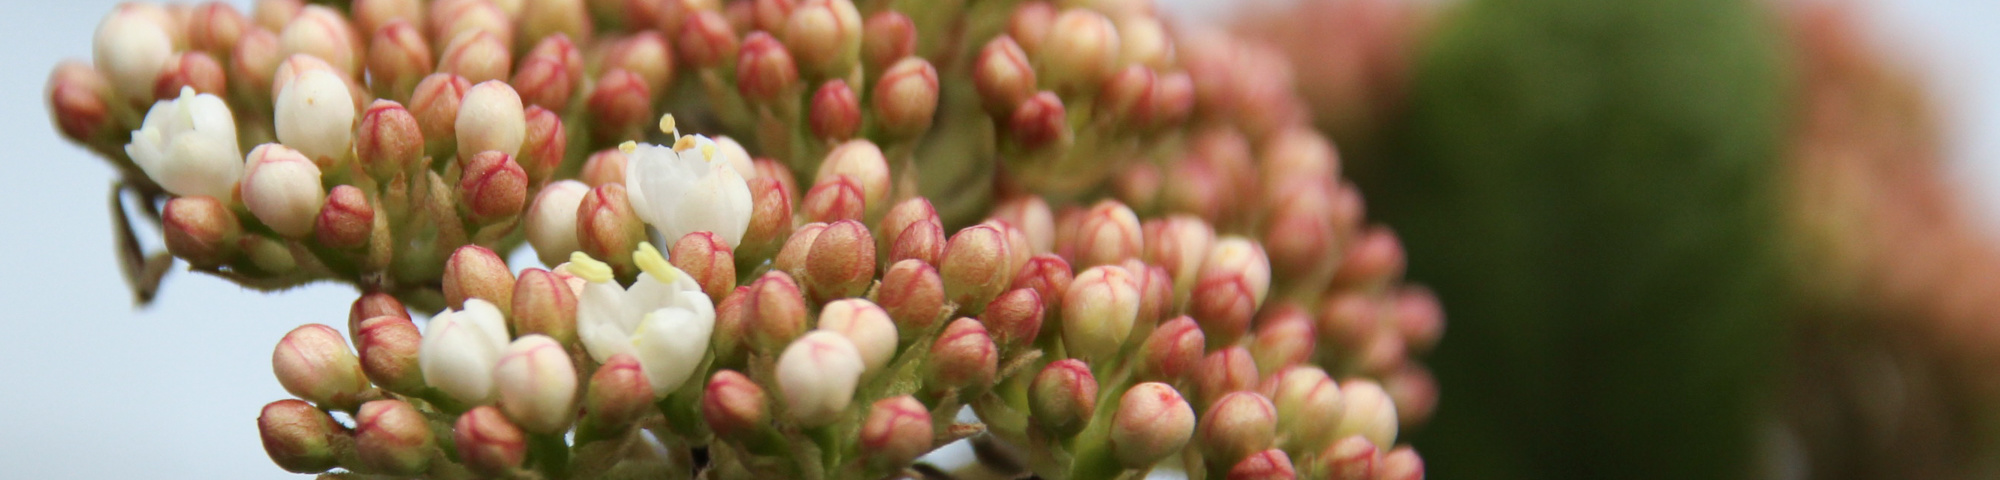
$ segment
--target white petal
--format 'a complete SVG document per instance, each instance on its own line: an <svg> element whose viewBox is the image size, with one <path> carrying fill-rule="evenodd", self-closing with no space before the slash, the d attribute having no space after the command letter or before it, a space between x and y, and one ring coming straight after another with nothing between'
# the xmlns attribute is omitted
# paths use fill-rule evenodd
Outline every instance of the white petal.
<svg viewBox="0 0 2000 480"><path fill-rule="evenodd" d="M614 355L630 352L630 344L624 318L633 315L626 305L625 296L626 292L614 282L592 282L585 285L578 301L577 324L579 337L588 352L599 362L605 362Z"/></svg>
<svg viewBox="0 0 2000 480"><path fill-rule="evenodd" d="M633 339L638 359L656 395L664 395L678 388L691 377L706 353L713 327L712 318L705 321L694 312L677 308L665 308L648 314Z"/></svg>

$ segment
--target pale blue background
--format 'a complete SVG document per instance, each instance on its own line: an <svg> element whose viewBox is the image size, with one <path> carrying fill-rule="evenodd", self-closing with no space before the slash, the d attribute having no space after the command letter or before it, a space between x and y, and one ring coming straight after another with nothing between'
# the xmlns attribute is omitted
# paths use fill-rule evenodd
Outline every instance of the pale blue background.
<svg viewBox="0 0 2000 480"><path fill-rule="evenodd" d="M42 94L48 71L60 58L88 58L92 33L101 15L116 3L105 0L38 2L12 1L0 21L0 93L0 194L0 342L0 478L107 478L146 475L164 478L264 478L285 475L264 457L253 422L261 405L286 396L269 372L270 349L286 330L312 321L344 327L346 307L354 294L343 286L320 286L277 295L257 295L216 279L181 272L173 273L154 306L135 310L113 262L113 236L105 198L113 173L104 163L62 140L49 123ZM2000 28L2000 3L1984 0L1872 0L1872 17L1884 42L1907 54L1908 64L1930 73L1951 125L1953 169L1990 220L2000 213L2000 130ZM1206 13L1221 12L1223 1L1180 0L1164 2L1175 8Z"/></svg>

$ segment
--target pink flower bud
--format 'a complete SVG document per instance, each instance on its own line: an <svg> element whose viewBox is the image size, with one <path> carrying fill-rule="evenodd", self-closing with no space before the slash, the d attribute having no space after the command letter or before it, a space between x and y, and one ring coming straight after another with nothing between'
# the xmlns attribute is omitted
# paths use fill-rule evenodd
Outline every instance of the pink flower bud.
<svg viewBox="0 0 2000 480"><path fill-rule="evenodd" d="M747 185L752 195L752 212L750 222L745 230L742 243L736 250L741 256L748 258L761 258L769 256L793 233L792 201L783 181L770 175L760 175L756 178L748 180ZM789 172L784 172L785 178L789 179ZM767 160L759 164L769 164Z"/></svg>
<svg viewBox="0 0 2000 480"><path fill-rule="evenodd" d="M417 84L407 107L417 119L423 137L430 146L428 150L434 154L441 152L436 145L450 146L457 137L456 124L464 97L473 85L462 77L448 73L437 73L427 76Z"/></svg>
<svg viewBox="0 0 2000 480"><path fill-rule="evenodd" d="M1018 288L1004 293L987 305L979 318L981 322L988 327L995 343L1004 351L1012 352L1033 343L1042 329L1044 305L1039 294L1033 288Z"/></svg>
<svg viewBox="0 0 2000 480"><path fill-rule="evenodd" d="M858 433L862 454L872 466L881 469L899 468L909 464L920 456L932 450L934 445L932 418L925 405L909 395L881 399L873 404Z"/></svg>
<svg viewBox="0 0 2000 480"><path fill-rule="evenodd" d="M356 452L361 464L371 471L394 475L415 475L428 470L436 444L427 419L406 401L391 399L365 402L354 417L356 426L354 434Z"/></svg>
<svg viewBox="0 0 2000 480"><path fill-rule="evenodd" d="M1078 227L1074 248L1076 265L1082 267L1117 264L1129 258L1139 258L1144 246L1144 239L1137 216L1131 209L1115 201L1107 200L1095 205L1086 213Z"/></svg>
<svg viewBox="0 0 2000 480"><path fill-rule="evenodd" d="M872 102L879 124L888 135L900 137L914 137L930 129L939 101L938 74L930 63L919 57L907 57L887 68L874 86Z"/></svg>
<svg viewBox="0 0 2000 480"><path fill-rule="evenodd" d="M1225 478L1229 480L1291 480L1297 478L1297 473L1289 457L1284 451L1276 449L1268 449L1249 456L1231 467Z"/></svg>
<svg viewBox="0 0 2000 480"><path fill-rule="evenodd" d="M807 283L815 298L827 300L861 295L870 285L875 275L875 242L864 225L855 220L842 220L831 224L815 238L805 263Z"/></svg>
<svg viewBox="0 0 2000 480"><path fill-rule="evenodd" d="M1368 228L1357 237L1340 263L1340 267L1331 283L1334 288L1346 288L1363 289L1387 284L1402 276L1405 265L1405 253L1395 233L1386 227L1377 226Z"/></svg>
<svg viewBox="0 0 2000 480"><path fill-rule="evenodd" d="M1073 281L1073 274L1070 265L1059 256L1044 253L1034 256L1020 268L1010 286L1015 289L1026 288L1035 290L1044 305L1045 310L1060 310L1064 302L1064 297Z"/></svg>
<svg viewBox="0 0 2000 480"><path fill-rule="evenodd" d="M259 433L265 450L274 463L287 471L295 473L322 473L338 464L338 453L335 448L335 437L342 434L340 425L327 413L303 401L288 399L266 404L258 418Z"/></svg>
<svg viewBox="0 0 2000 480"><path fill-rule="evenodd" d="M647 124L655 119L652 109L654 94L647 86L643 77L635 73L620 69L613 69L603 73L586 99L586 110L593 126L593 138L600 143L609 143L621 140L642 138Z"/></svg>
<svg viewBox="0 0 2000 480"><path fill-rule="evenodd" d="M716 234L704 230L688 234L677 241L671 248L669 257L673 265L694 279L713 302L720 303L736 285L735 261L729 246Z"/></svg>
<svg viewBox="0 0 2000 480"><path fill-rule="evenodd" d="M539 268L524 269L514 284L511 313L509 317L513 332L519 335L539 334L547 336L564 345L573 345L577 340L577 320L578 296L567 282L556 274Z"/></svg>
<svg viewBox="0 0 2000 480"><path fill-rule="evenodd" d="M982 224L962 229L949 239L939 263L939 273L944 283L946 298L964 310L981 308L1007 288L1012 279L1007 265L1011 256L1005 233L992 225Z"/></svg>
<svg viewBox="0 0 2000 480"><path fill-rule="evenodd" d="M1411 286L1400 289L1393 300L1394 314L1397 329L1411 350L1421 353L1430 351L1442 337L1445 327L1444 313L1441 305L1435 294L1430 289L1420 286Z"/></svg>
<svg viewBox="0 0 2000 480"><path fill-rule="evenodd" d="M810 129L816 137L833 141L842 141L854 138L862 123L859 100L855 92L843 79L833 79L821 85L816 91L811 101L808 122Z"/></svg>
<svg viewBox="0 0 2000 480"><path fill-rule="evenodd" d="M799 75L797 67L790 52L776 39L767 33L759 31L747 34L741 45L736 73L739 92L747 99L758 102L776 101L783 93L797 86Z"/></svg>
<svg viewBox="0 0 2000 480"><path fill-rule="evenodd" d="M1109 18L1099 12L1073 7L1056 16L1036 54L1045 68L1048 83L1066 91L1092 89L1103 83L1119 65L1120 45L1119 33Z"/></svg>
<svg viewBox="0 0 2000 480"><path fill-rule="evenodd" d="M431 38L449 41L474 33L486 33L495 37L503 47L512 45L513 31L513 21L510 15L495 2L484 0L446 0L432 3L427 19L430 23Z"/></svg>
<svg viewBox="0 0 2000 480"><path fill-rule="evenodd" d="M872 372L881 370L896 353L899 338L896 326L887 311L866 299L858 298L849 298L829 302L823 308L818 319L818 329L839 333L853 342L862 357L866 370Z"/></svg>
<svg viewBox="0 0 2000 480"><path fill-rule="evenodd" d="M1244 391L1230 393L1216 400L1200 420L1199 435L1205 461L1213 465L1233 465L1253 454L1271 447L1275 440L1278 419L1276 410L1272 403L1260 394Z"/></svg>
<svg viewBox="0 0 2000 480"><path fill-rule="evenodd" d="M1407 446L1402 446L1392 450L1382 456L1377 467L1376 478L1383 480L1422 480L1425 476L1425 467L1422 459L1415 450Z"/></svg>
<svg viewBox="0 0 2000 480"><path fill-rule="evenodd" d="M519 155L526 136L525 109L520 98L512 87L500 80L488 80L475 85L465 93L455 121L455 131L461 158L484 151L499 151L509 157Z"/></svg>
<svg viewBox="0 0 2000 480"><path fill-rule="evenodd" d="M1026 195L1006 200L995 207L992 218L1006 223L1020 230L1026 236L1030 248L1028 253L1039 254L1052 252L1054 243L1054 226L1053 215L1047 203L1038 196Z"/></svg>
<svg viewBox="0 0 2000 480"><path fill-rule="evenodd" d="M876 217L886 207L890 186L890 174L887 162L881 150L873 143L866 140L854 140L841 144L830 151L820 165L815 176L816 183L842 176L849 177L861 190L871 215Z"/></svg>
<svg viewBox="0 0 2000 480"><path fill-rule="evenodd" d="M252 28L244 33L230 54L227 66L232 85L240 94L250 98L260 105L268 105L272 98L273 83L276 70L284 58L276 34L262 28Z"/></svg>
<svg viewBox="0 0 2000 480"><path fill-rule="evenodd" d="M1284 420L1277 431L1284 437L1283 444L1289 449L1296 451L1317 451L1337 439L1327 432L1327 426L1338 424L1345 409L1339 386L1319 367L1299 365L1285 368L1266 381L1262 389L1275 406L1278 417Z"/></svg>
<svg viewBox="0 0 2000 480"><path fill-rule="evenodd" d="M864 25L862 57L870 77L875 77L880 72L899 60L914 55L917 42L917 34L914 22L902 13L892 9L885 9L869 16Z"/></svg>
<svg viewBox="0 0 2000 480"><path fill-rule="evenodd" d="M454 425L453 434L459 461L467 467L484 475L499 476L523 464L526 454L526 435L519 427L508 421L498 408L490 405L475 408L460 416Z"/></svg>
<svg viewBox="0 0 2000 480"><path fill-rule="evenodd" d="M323 246L339 249L353 249L366 245L371 236L376 212L360 189L350 185L338 185L328 195L325 203L317 216L315 230L316 238Z"/></svg>
<svg viewBox="0 0 2000 480"><path fill-rule="evenodd" d="M649 90L653 92L667 92L673 77L672 49L668 46L665 37L656 31L647 30L639 32L631 36L611 42L600 61L604 70L619 69L634 73L643 78Z"/></svg>
<svg viewBox="0 0 2000 480"><path fill-rule="evenodd" d="M933 264L938 262L945 244L941 223L934 208L928 199L919 196L904 200L888 210L882 220L877 235L882 241L882 247L889 252L888 261L892 263L907 259L916 259Z"/></svg>
<svg viewBox="0 0 2000 480"><path fill-rule="evenodd" d="M1066 110L1060 98L1052 92L1044 91L1032 96L1014 108L1008 122L1008 128L1011 135L1023 148L1031 150L1067 144L1071 141L1072 135L1068 123Z"/></svg>
<svg viewBox="0 0 2000 480"><path fill-rule="evenodd" d="M1434 412L1438 401L1438 387L1437 382L1428 369L1412 362L1406 364L1384 379L1384 389L1389 395L1399 415L1398 424L1416 426L1426 423Z"/></svg>
<svg viewBox="0 0 2000 480"><path fill-rule="evenodd" d="M53 121L67 138L82 143L88 143L107 131L112 124L107 96L112 93L108 80L95 68L76 61L63 61L52 72L47 85L47 96Z"/></svg>
<svg viewBox="0 0 2000 480"><path fill-rule="evenodd" d="M425 138L416 117L402 105L388 100L377 100L369 106L362 116L355 143L356 156L362 167L373 177L379 181L386 181L398 173L409 172L421 165L425 144Z"/></svg>
<svg viewBox="0 0 2000 480"><path fill-rule="evenodd" d="M995 379L998 359L995 345L987 330L979 321L969 318L960 318L947 325L931 348L928 366L931 370L930 381L927 386L936 388L981 389L991 386Z"/></svg>
<svg viewBox="0 0 2000 480"><path fill-rule="evenodd" d="M418 83L435 68L436 60L431 57L431 44L415 26L402 19L396 19L374 31L374 39L368 42L368 80L375 88L375 95L392 98L408 98Z"/></svg>
<svg viewBox="0 0 2000 480"><path fill-rule="evenodd" d="M353 0L350 9L356 31L365 34L378 32L384 27L394 22L401 21L407 24L420 22L426 12L423 3L419 0Z"/></svg>
<svg viewBox="0 0 2000 480"><path fill-rule="evenodd" d="M748 307L749 319L746 323L752 346L758 351L766 353L777 352L779 348L791 343L806 331L807 314L805 302L798 286L790 276L781 271L774 270L766 273L750 285L752 295Z"/></svg>
<svg viewBox="0 0 2000 480"><path fill-rule="evenodd" d="M865 197L860 185L852 178L844 175L840 175L817 182L808 192L801 205L808 220L816 222L854 221L863 219L867 208Z"/></svg>
<svg viewBox="0 0 2000 480"><path fill-rule="evenodd" d="M360 64L356 50L359 40L352 28L338 11L319 5L308 5L279 32L280 46L287 55L306 54L323 59L348 76L358 73Z"/></svg>
<svg viewBox="0 0 2000 480"><path fill-rule="evenodd" d="M1129 128L1139 129L1151 125L1154 121L1153 103L1152 96L1156 90L1157 76L1153 69L1140 65L1129 65L1113 74L1105 82L1101 96L1097 100L1098 108L1110 117L1129 124Z"/></svg>
<svg viewBox="0 0 2000 480"><path fill-rule="evenodd" d="M180 30L170 14L157 5L146 3L127 3L120 6L105 16L97 28L93 47L95 66L109 78L120 97L135 105L143 105L151 102L154 82L175 50L175 38Z"/></svg>
<svg viewBox="0 0 2000 480"><path fill-rule="evenodd" d="M740 440L765 427L770 420L768 401L764 389L745 375L731 370L718 370L707 384L701 405L703 417L709 427L719 438Z"/></svg>
<svg viewBox="0 0 2000 480"><path fill-rule="evenodd" d="M476 223L489 224L512 218L520 214L524 206L529 180L528 175L519 164L507 154L495 151L485 151L472 155L463 165L463 172L458 186L461 205L465 206L469 214L468 218Z"/></svg>
<svg viewBox="0 0 2000 480"><path fill-rule="evenodd" d="M1008 223L997 220L990 220L986 222L1002 230L1006 237L1009 254L1006 261L1006 278L1012 280L1032 257L1032 248L1025 232Z"/></svg>
<svg viewBox="0 0 2000 480"><path fill-rule="evenodd" d="M584 0L543 0L545 1L524 2L515 16L519 22L519 30L516 45L524 48L536 42L556 37L590 38L593 28Z"/></svg>
<svg viewBox="0 0 2000 480"><path fill-rule="evenodd" d="M786 239L784 245L772 260L771 269L778 271L782 271L796 278L801 278L807 275L805 269L807 258L818 235L824 232L828 224L816 222L801 225Z"/></svg>
<svg viewBox="0 0 2000 480"><path fill-rule="evenodd" d="M227 206L213 197L201 196L183 196L167 201L162 214L165 243L169 252L197 267L212 268L228 263L236 254L236 240L241 234L241 227L236 217Z"/></svg>
<svg viewBox="0 0 2000 480"><path fill-rule="evenodd" d="M1135 278L1122 267L1107 265L1090 268L1077 275L1065 294L1062 306L1062 339L1069 354L1073 357L1089 359L1104 359L1116 356L1131 333L1138 314L1140 295Z"/></svg>
<svg viewBox="0 0 2000 480"><path fill-rule="evenodd" d="M754 296L750 286L738 286L715 305L716 319L714 329L711 335L711 351L714 352L715 365L723 367L736 367L742 365L745 355L743 347L752 317L749 307Z"/></svg>
<svg viewBox="0 0 2000 480"><path fill-rule="evenodd" d="M746 27L769 31L783 31L786 21L799 0L751 0L751 5L751 22Z"/></svg>
<svg viewBox="0 0 2000 480"><path fill-rule="evenodd" d="M1232 343L1248 331L1252 318L1263 302L1270 286L1270 265L1261 248L1253 241L1238 237L1227 237L1216 242L1203 262L1190 298L1189 313L1203 325L1203 330L1223 344Z"/></svg>
<svg viewBox="0 0 2000 480"><path fill-rule="evenodd" d="M187 18L187 32L190 49L208 52L212 55L226 55L233 50L244 33L253 27L245 16L235 7L226 2L218 1L209 1L196 6Z"/></svg>
<svg viewBox="0 0 2000 480"><path fill-rule="evenodd" d="M1156 128L1171 125L1178 125L1186 120L1193 108L1195 100L1194 86L1190 77L1186 72L1172 72L1159 75L1155 81L1155 90L1151 97L1153 104L1150 110L1153 114L1151 125Z"/></svg>
<svg viewBox="0 0 2000 480"><path fill-rule="evenodd" d="M1140 65L1152 68L1165 68L1174 58L1174 45L1164 26L1158 17L1148 14L1116 16L1120 40L1120 63Z"/></svg>
<svg viewBox="0 0 2000 480"><path fill-rule="evenodd" d="M1330 480L1369 480L1374 478L1378 460L1378 449L1368 440L1358 434L1337 440L1320 454L1318 460Z"/></svg>
<svg viewBox="0 0 2000 480"><path fill-rule="evenodd" d="M556 34L543 39L523 58L510 83L519 91L525 103L553 111L565 111L573 94L582 85L584 69L583 59L568 35Z"/></svg>
<svg viewBox="0 0 2000 480"><path fill-rule="evenodd" d="M361 321L356 332L360 361L363 371L371 382L391 391L408 395L421 395L427 387L419 365L419 353L421 337L414 323L407 316L387 315L377 315Z"/></svg>
<svg viewBox="0 0 2000 480"><path fill-rule="evenodd" d="M363 320L379 316L391 316L409 319L410 315L404 305L394 297L388 294L379 292L371 292L362 295L350 305L348 329L358 345L360 341L360 326Z"/></svg>
<svg viewBox="0 0 2000 480"><path fill-rule="evenodd" d="M1147 264L1135 258L1130 258L1123 261L1123 266L1128 272L1132 272L1140 293L1140 308L1134 328L1134 335L1142 336L1149 335L1152 330L1174 307L1174 297L1171 280L1164 268Z"/></svg>
<svg viewBox="0 0 2000 480"><path fill-rule="evenodd" d="M1377 335L1381 322L1382 305L1368 295L1360 292L1354 292L1335 295L1327 299L1320 309L1317 328L1320 341L1328 344L1331 349L1351 357L1363 350Z"/></svg>
<svg viewBox="0 0 2000 480"><path fill-rule="evenodd" d="M502 411L525 431L543 434L560 434L567 430L575 412L574 400L577 392L576 371L563 347L550 337L536 334L529 334L514 340L500 358L494 373Z"/></svg>
<svg viewBox="0 0 2000 480"><path fill-rule="evenodd" d="M894 321L901 336L910 339L927 333L946 313L945 292L942 280L933 268L920 260L908 259L898 261L885 270L881 283L876 292L876 300L889 314Z"/></svg>
<svg viewBox="0 0 2000 480"><path fill-rule="evenodd" d="M691 65L704 69L721 67L727 60L737 58L738 48L738 38L728 20L716 11L702 10L693 12L684 22L679 30L676 44L683 59Z"/></svg>
<svg viewBox="0 0 2000 480"><path fill-rule="evenodd" d="M630 354L617 354L608 359L592 374L583 396L583 407L589 422L614 428L628 425L654 410L654 393L639 361Z"/></svg>
<svg viewBox="0 0 2000 480"><path fill-rule="evenodd" d="M1206 340L1204 333L1190 317L1182 316L1160 324L1140 347L1141 369L1145 378L1167 381L1177 381L1193 373L1202 364Z"/></svg>
<svg viewBox="0 0 2000 480"><path fill-rule="evenodd" d="M226 95L226 75L221 64L207 53L198 51L180 52L170 58L154 84L153 97L161 99L177 98L183 88L192 88L195 92L219 95Z"/></svg>
<svg viewBox="0 0 2000 480"><path fill-rule="evenodd" d="M1017 6L1009 18L1005 33L1017 42L1026 53L1035 54L1040 51L1040 47L1051 29L1059 11L1049 2L1037 0L1023 3Z"/></svg>
<svg viewBox="0 0 2000 480"><path fill-rule="evenodd" d="M280 30L296 16L301 12L305 5L304 0L258 0L253 3L251 18L256 25L268 30Z"/></svg>
<svg viewBox="0 0 2000 480"><path fill-rule="evenodd" d="M616 148L611 148L594 153L588 157L579 175L579 179L589 186L594 187L614 183L622 184L624 180L624 172L627 167L629 159L627 155Z"/></svg>
<svg viewBox="0 0 2000 480"><path fill-rule="evenodd" d="M1250 349L1260 371L1275 372L1292 365L1302 364L1312 360L1315 349L1316 335L1314 331L1314 320L1304 309L1292 304L1285 303L1266 310L1264 315L1259 319Z"/></svg>
<svg viewBox="0 0 2000 480"><path fill-rule="evenodd" d="M1013 38L1003 34L988 42L980 51L974 61L973 70L973 82L980 96L982 105L988 113L997 117L1011 117L1016 107L1026 101L1036 93L1036 73L1022 48Z"/></svg>
<svg viewBox="0 0 2000 480"><path fill-rule="evenodd" d="M325 193L320 184L320 168L303 154L279 144L264 144L255 148L249 153L243 179L240 184L240 194L245 205L255 218L278 233L290 237L302 237L312 232L317 214L325 200Z"/></svg>
<svg viewBox="0 0 2000 480"><path fill-rule="evenodd" d="M844 76L858 64L862 46L863 25L860 14L851 0L811 0L799 4L792 10L780 32L787 48L798 58L800 70L812 76L823 78Z"/></svg>
<svg viewBox="0 0 2000 480"><path fill-rule="evenodd" d="M777 381L786 404L788 416L799 425L807 427L821 426L837 421L853 400L854 391L860 375L864 370L864 364L856 347L841 334L825 331L815 331L802 336L785 348L776 365Z"/></svg>
<svg viewBox="0 0 2000 480"><path fill-rule="evenodd" d="M638 219L629 202L624 188L621 184L612 183L596 187L579 202L576 224L576 234L581 251L618 269L620 275L634 273L632 253L645 238L644 224Z"/></svg>
<svg viewBox="0 0 2000 480"><path fill-rule="evenodd" d="M1083 361L1075 359L1064 359L1049 363L1039 372L1030 385L1028 401L1031 419L1056 438L1068 438L1080 432L1089 424L1095 410L1099 386L1088 366Z"/></svg>
<svg viewBox="0 0 2000 480"><path fill-rule="evenodd" d="M1343 438L1353 435L1360 435L1379 448L1394 445L1399 425L1397 407L1384 389L1376 382L1366 379L1351 379L1341 382L1341 389L1345 408L1339 424L1333 429L1334 438Z"/></svg>
<svg viewBox="0 0 2000 480"><path fill-rule="evenodd" d="M537 106L529 106L525 111L525 134L520 153L515 159L524 171L531 185L545 185L562 165L566 157L568 137L561 119L556 112Z"/></svg>
<svg viewBox="0 0 2000 480"><path fill-rule="evenodd" d="M1192 378L1198 404L1208 406L1229 393L1252 390L1257 387L1260 376L1251 354L1246 348L1238 346L1212 352L1205 356L1194 372Z"/></svg>
<svg viewBox="0 0 2000 480"><path fill-rule="evenodd" d="M504 260L491 250L477 245L465 245L456 249L446 262L442 282L442 289L449 309L463 309L467 299L477 298L486 300L501 309L503 314L512 308L513 301L512 297L516 280Z"/></svg>
<svg viewBox="0 0 2000 480"><path fill-rule="evenodd" d="M358 405L360 397L370 387L357 358L349 350L346 341L336 329L320 324L308 324L299 327L286 334L274 351L272 358L273 369L281 385L291 394L326 408L350 410Z"/></svg>
<svg viewBox="0 0 2000 480"><path fill-rule="evenodd" d="M1331 182L1317 182L1289 189L1273 204L1265 221L1263 238L1271 258L1274 274L1284 279L1302 281L1330 273L1340 259L1339 244L1340 233L1334 211L1335 187Z"/></svg>
<svg viewBox="0 0 2000 480"><path fill-rule="evenodd" d="M1138 384L1126 391L1120 399L1119 408L1115 410L1109 438L1110 447L1121 464L1128 468L1146 468L1183 449L1194 433L1196 421L1193 410L1177 391L1163 383L1150 382Z"/></svg>

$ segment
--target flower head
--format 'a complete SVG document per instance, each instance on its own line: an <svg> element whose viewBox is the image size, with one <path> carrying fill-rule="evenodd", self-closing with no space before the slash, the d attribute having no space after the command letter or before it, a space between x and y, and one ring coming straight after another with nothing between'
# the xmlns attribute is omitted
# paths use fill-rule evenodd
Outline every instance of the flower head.
<svg viewBox="0 0 2000 480"><path fill-rule="evenodd" d="M132 133L132 141L124 150L145 173L169 192L183 196L207 196L228 200L244 166L232 112L221 98L211 94L195 94L191 87L183 87L180 98L158 101L147 113L140 129Z"/></svg>
<svg viewBox="0 0 2000 480"><path fill-rule="evenodd" d="M640 218L657 229L665 238L678 239L691 232L708 231L718 235L733 248L739 246L750 221L753 206L749 188L742 175L733 167L714 141L699 135L681 136L672 147L649 144L627 144L628 162L625 181L632 206ZM662 126L671 126L670 115Z"/></svg>

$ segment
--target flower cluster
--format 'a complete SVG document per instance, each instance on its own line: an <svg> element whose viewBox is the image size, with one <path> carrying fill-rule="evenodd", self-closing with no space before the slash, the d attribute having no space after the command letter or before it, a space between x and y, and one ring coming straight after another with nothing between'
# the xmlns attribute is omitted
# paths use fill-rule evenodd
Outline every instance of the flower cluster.
<svg viewBox="0 0 2000 480"><path fill-rule="evenodd" d="M945 3L859 6L849 0L661 1L354 0L347 11L290 0L260 0L248 16L225 4L120 6L98 30L95 65L59 65L47 94L60 131L123 167L122 189L160 219L168 251L195 269L263 289L334 279L361 289L346 330L311 324L287 334L272 357L277 377L297 399L270 403L258 420L268 454L285 470L394 476L588 478L699 472L711 478L874 478L902 474L932 449L968 437L1016 473L1053 478L1108 478L1169 467L1218 478L1421 479L1423 461L1396 434L1428 418L1437 386L1415 357L1438 342L1444 321L1428 291L1402 283L1403 250L1392 232L1365 222L1357 189L1340 180L1336 148L1306 124L1283 61L1266 49L1213 32L1163 23L1143 1ZM526 242L543 265L516 272L503 257ZM682 127L744 138L681 134ZM419 329L410 312L436 313Z"/></svg>

